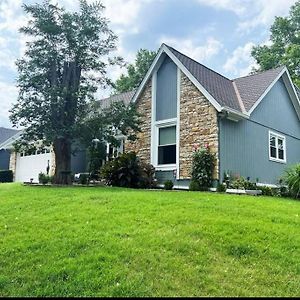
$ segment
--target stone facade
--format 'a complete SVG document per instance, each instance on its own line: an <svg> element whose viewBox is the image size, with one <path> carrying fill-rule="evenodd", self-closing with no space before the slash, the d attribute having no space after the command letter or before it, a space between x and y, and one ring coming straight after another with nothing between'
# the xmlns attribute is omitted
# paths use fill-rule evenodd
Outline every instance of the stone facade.
<svg viewBox="0 0 300 300"><path fill-rule="evenodd" d="M214 173L214 179L219 179L218 170L218 132L217 111L205 97L187 77L181 72L180 103L180 148L179 173L180 179L188 179L191 177L192 159L194 147L204 147L207 143L210 147L211 151L216 157L216 167Z"/></svg>
<svg viewBox="0 0 300 300"><path fill-rule="evenodd" d="M151 121L152 117L151 113L152 93L152 83L150 79L146 85L145 88L137 102L137 110L141 115L142 122L140 126L141 131L137 135L138 139L134 142L126 141L125 144L125 152L135 151L142 160L147 163L150 163L151 141Z"/></svg>
<svg viewBox="0 0 300 300"><path fill-rule="evenodd" d="M11 150L10 158L9 167L9 171L10 169L13 173L13 180L15 180L16 167L17 159L17 153L15 151Z"/></svg>
<svg viewBox="0 0 300 300"><path fill-rule="evenodd" d="M209 145L212 152L216 157L216 167L214 173L214 179L219 179L218 168L219 164L218 157L218 132L217 111L205 97L185 75L181 72L180 103L180 148L179 171L179 179L191 179L192 158L195 145L202 146ZM138 140L134 142L126 142L125 147L125 152L135 151L143 161L150 163L151 141L151 117L152 87L151 80L149 80L142 94L137 102L137 110L142 116L141 133L138 133Z"/></svg>

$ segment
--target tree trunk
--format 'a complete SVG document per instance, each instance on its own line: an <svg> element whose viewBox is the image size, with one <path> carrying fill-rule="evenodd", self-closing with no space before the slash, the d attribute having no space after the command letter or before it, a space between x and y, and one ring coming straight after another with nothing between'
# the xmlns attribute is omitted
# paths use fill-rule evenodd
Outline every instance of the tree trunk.
<svg viewBox="0 0 300 300"><path fill-rule="evenodd" d="M72 184L71 175L71 142L69 139L65 138L59 138L55 140L53 145L54 149L55 157L56 169L55 167L54 183L57 184L68 185Z"/></svg>

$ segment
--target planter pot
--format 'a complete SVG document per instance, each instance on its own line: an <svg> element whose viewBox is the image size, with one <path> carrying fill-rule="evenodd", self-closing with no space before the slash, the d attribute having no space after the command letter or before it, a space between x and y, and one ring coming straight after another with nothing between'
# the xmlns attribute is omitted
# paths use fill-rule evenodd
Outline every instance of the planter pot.
<svg viewBox="0 0 300 300"><path fill-rule="evenodd" d="M248 195L252 195L256 196L257 195L261 195L262 193L262 191L260 190L246 190L246 194Z"/></svg>
<svg viewBox="0 0 300 300"><path fill-rule="evenodd" d="M242 189L228 189L227 188L226 193L233 194L246 194L246 191Z"/></svg>

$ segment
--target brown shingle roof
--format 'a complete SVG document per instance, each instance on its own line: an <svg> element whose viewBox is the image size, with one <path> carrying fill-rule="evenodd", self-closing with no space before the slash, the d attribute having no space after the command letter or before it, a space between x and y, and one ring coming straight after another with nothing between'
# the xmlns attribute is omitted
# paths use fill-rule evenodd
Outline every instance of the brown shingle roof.
<svg viewBox="0 0 300 300"><path fill-rule="evenodd" d="M231 80L199 63L169 46L167 46L169 49L187 69L195 78L206 90L221 106L226 106L236 110L241 111L241 109Z"/></svg>
<svg viewBox="0 0 300 300"><path fill-rule="evenodd" d="M131 101L135 93L135 89L134 91L127 92L111 96L111 97L106 98L99 100L100 107L103 109L109 108L111 104L122 101L126 104L129 104Z"/></svg>
<svg viewBox="0 0 300 300"><path fill-rule="evenodd" d="M192 75L204 88L221 106L230 108L240 112L245 112L244 109L248 112L282 71L285 67L283 66L270 70L231 80L194 60L169 46L165 45L185 67ZM136 91L131 91L103 99L99 101L101 108L106 108L115 102L122 101L127 104L131 101L134 96ZM300 89L296 88L299 98L300 96Z"/></svg>
<svg viewBox="0 0 300 300"><path fill-rule="evenodd" d="M19 130L4 128L5 127L0 127L0 144L4 143L7 140L16 134Z"/></svg>
<svg viewBox="0 0 300 300"><path fill-rule="evenodd" d="M248 112L264 93L271 84L274 81L284 68L283 66L277 68L244 77L238 78L233 80L237 87L242 100L246 109Z"/></svg>

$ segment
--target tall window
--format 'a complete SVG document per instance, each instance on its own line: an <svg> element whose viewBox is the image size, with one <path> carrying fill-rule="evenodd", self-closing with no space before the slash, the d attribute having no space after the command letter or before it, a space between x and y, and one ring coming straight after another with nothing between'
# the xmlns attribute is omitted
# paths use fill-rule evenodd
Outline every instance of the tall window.
<svg viewBox="0 0 300 300"><path fill-rule="evenodd" d="M271 160L285 163L286 161L286 141L285 137L272 132L269 132L269 159Z"/></svg>
<svg viewBox="0 0 300 300"><path fill-rule="evenodd" d="M159 135L158 152L158 165L163 165L176 164L176 126L172 126L170 127L166 127L158 128L159 132L158 137Z"/></svg>

